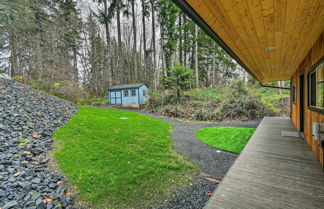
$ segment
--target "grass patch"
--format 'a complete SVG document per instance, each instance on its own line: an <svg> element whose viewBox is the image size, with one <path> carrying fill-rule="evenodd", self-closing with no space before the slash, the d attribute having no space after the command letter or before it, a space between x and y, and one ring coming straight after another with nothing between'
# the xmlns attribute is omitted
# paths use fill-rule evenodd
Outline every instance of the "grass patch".
<svg viewBox="0 0 324 209"><path fill-rule="evenodd" d="M211 127L209 128L205 128L201 129L196 132L196 137L201 141L205 143L210 146L214 147L218 149L235 153L240 153L243 149L250 138L256 129L254 128L229 127Z"/></svg>
<svg viewBox="0 0 324 209"><path fill-rule="evenodd" d="M93 108L81 106L77 114L72 117L69 122L54 133L55 149L54 156L61 170L65 175L78 190L80 194L80 198L94 204L98 207L113 208L147 208L160 203L169 198L174 191L189 184L193 177L197 175L198 169L175 152L172 144L170 131L171 127L168 123L136 113L118 110L110 110ZM124 117L129 119L120 119Z"/></svg>

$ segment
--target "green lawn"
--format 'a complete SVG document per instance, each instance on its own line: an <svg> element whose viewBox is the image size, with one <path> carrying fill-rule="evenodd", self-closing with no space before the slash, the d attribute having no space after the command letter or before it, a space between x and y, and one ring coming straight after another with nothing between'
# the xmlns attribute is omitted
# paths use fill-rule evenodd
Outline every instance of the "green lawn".
<svg viewBox="0 0 324 209"><path fill-rule="evenodd" d="M196 137L201 141L209 145L218 149L235 153L240 153L243 149L250 138L256 129L254 128L250 128L230 127L212 127L208 128L205 128L201 129L196 132Z"/></svg>
<svg viewBox="0 0 324 209"><path fill-rule="evenodd" d="M66 125L55 131L54 137L55 147L54 156L61 170L76 188L80 194L79 198L88 201L96 207L115 208L147 208L151 205L155 205L171 197L174 191L189 184L193 177L197 175L198 169L192 164L176 153L172 145L170 132L171 127L168 123L136 113L118 110L99 109L80 106L79 110Z"/></svg>

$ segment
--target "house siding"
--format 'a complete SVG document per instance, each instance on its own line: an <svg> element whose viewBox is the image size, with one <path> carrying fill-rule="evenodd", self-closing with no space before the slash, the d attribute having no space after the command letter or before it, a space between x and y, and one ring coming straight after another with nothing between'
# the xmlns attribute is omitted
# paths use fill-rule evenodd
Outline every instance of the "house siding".
<svg viewBox="0 0 324 209"><path fill-rule="evenodd" d="M305 139L308 144L312 150L316 155L318 160L320 161L322 165L324 164L323 153L323 148L320 148L317 144L318 141L314 140L312 136L312 122L324 123L324 114L312 111L308 107L308 74L309 72L318 61L323 58L324 54L324 33L322 33L316 43L315 43L294 74L291 79L292 84L296 84L297 87L296 104L292 104L291 109L291 117L294 125L299 129L300 129L300 86L300 75L304 74L304 96L305 94L304 101L305 106L304 131Z"/></svg>

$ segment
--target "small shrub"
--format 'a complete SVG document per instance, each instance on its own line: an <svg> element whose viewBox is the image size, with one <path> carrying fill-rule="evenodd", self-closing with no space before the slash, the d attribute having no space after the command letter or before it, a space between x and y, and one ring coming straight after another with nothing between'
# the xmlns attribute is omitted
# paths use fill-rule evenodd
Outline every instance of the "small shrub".
<svg viewBox="0 0 324 209"><path fill-rule="evenodd" d="M65 82L56 87L52 90L54 95L58 96L65 99L72 101L76 103L80 103L82 100L82 98L84 98L88 96L87 92L77 86L78 85L72 82Z"/></svg>
<svg viewBox="0 0 324 209"><path fill-rule="evenodd" d="M83 98L80 103L85 105L98 106L102 106L107 105L107 98L103 97L85 97L87 98Z"/></svg>
<svg viewBox="0 0 324 209"><path fill-rule="evenodd" d="M228 86L225 91L222 102L221 102L219 111L216 111L216 115L217 119L240 119L245 120L256 119L260 119L266 116L272 116L276 113L274 109L266 103L262 101L259 97L254 96L246 87L242 81L235 81Z"/></svg>
<svg viewBox="0 0 324 209"><path fill-rule="evenodd" d="M33 80L29 82L29 84L32 88L49 93L56 96L76 103L80 103L82 99L89 96L89 95L84 89L79 87L78 84L72 81L67 80L61 81L51 80L46 78L42 78L44 79Z"/></svg>
<svg viewBox="0 0 324 209"><path fill-rule="evenodd" d="M12 78L13 80L18 82L23 83L25 82L25 78L22 76L16 76Z"/></svg>
<svg viewBox="0 0 324 209"><path fill-rule="evenodd" d="M199 109L196 111L195 118L197 120L204 121L213 120L214 118L210 111L209 111L205 109Z"/></svg>
<svg viewBox="0 0 324 209"><path fill-rule="evenodd" d="M193 89L186 92L185 91L185 96L189 97L191 101L192 100L205 101L219 103L221 99L222 93L221 89L208 88L205 88L201 89Z"/></svg>

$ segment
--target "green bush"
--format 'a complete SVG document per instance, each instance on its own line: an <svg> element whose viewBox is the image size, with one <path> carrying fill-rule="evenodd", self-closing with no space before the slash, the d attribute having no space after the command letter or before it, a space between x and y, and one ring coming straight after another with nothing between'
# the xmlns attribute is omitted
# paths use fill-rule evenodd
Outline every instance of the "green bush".
<svg viewBox="0 0 324 209"><path fill-rule="evenodd" d="M259 88L255 89L249 87L242 81L234 81L224 88L214 89L193 89L185 91L183 94L181 102L177 100L176 92L173 90L157 90L149 92L150 100L146 105L145 110L152 113L169 117L173 117L182 118L190 120L213 121L234 120L243 120L260 119L266 116L273 116L282 114L287 115L289 114L289 105L286 104L287 100L286 94L279 94L272 89Z"/></svg>
<svg viewBox="0 0 324 209"><path fill-rule="evenodd" d="M275 116L275 111L270 106L265 103L258 97L252 94L246 87L243 81L236 81L232 83L227 87L226 87L222 101L220 105L219 111L217 111L217 119L238 119L245 120L256 119L260 119L266 116Z"/></svg>
<svg viewBox="0 0 324 209"><path fill-rule="evenodd" d="M190 100L206 101L210 102L211 101L218 103L220 102L221 98L223 93L221 89L207 88L203 88L205 89L193 89L188 91L184 94L185 96L190 98Z"/></svg>

